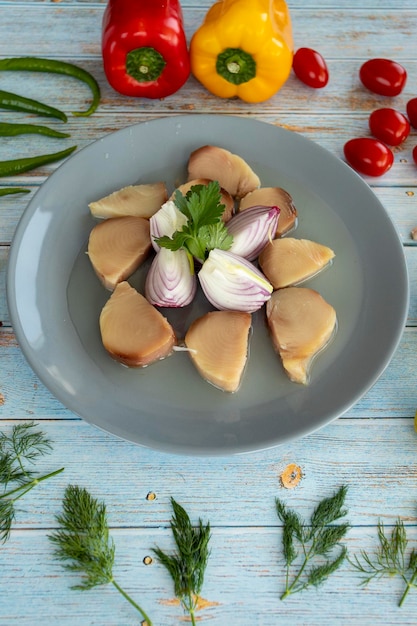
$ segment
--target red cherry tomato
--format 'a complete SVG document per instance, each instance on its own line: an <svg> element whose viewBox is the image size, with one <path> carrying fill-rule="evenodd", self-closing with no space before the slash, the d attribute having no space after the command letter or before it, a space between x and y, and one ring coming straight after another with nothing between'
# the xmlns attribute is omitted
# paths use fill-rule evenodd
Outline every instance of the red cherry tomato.
<svg viewBox="0 0 417 626"><path fill-rule="evenodd" d="M329 74L326 62L320 53L310 48L299 48L294 55L293 60L293 69L298 79L307 85L314 88L322 88L327 85L329 78Z"/></svg>
<svg viewBox="0 0 417 626"><path fill-rule="evenodd" d="M417 129L417 97L415 97L408 101L407 106L406 104L406 109L409 120L412 126Z"/></svg>
<svg viewBox="0 0 417 626"><path fill-rule="evenodd" d="M394 160L394 156L391 150L383 143L373 138L366 137L364 138L355 138L348 141L344 146L344 154L347 161L351 167L362 174L370 176L380 176L387 172L391 167Z"/></svg>
<svg viewBox="0 0 417 626"><path fill-rule="evenodd" d="M369 125L371 133L379 140L391 146L398 146L407 138L410 132L410 125L406 117L398 111L392 108L381 108L372 112L369 118Z"/></svg>
<svg viewBox="0 0 417 626"><path fill-rule="evenodd" d="M401 93L405 85L407 77L407 72L403 66L389 59L376 58L366 61L361 67L359 73L360 80L366 88L375 93L386 96L396 96Z"/></svg>
<svg viewBox="0 0 417 626"><path fill-rule="evenodd" d="M417 165L417 146L415 146L412 153L413 159L416 165Z"/></svg>

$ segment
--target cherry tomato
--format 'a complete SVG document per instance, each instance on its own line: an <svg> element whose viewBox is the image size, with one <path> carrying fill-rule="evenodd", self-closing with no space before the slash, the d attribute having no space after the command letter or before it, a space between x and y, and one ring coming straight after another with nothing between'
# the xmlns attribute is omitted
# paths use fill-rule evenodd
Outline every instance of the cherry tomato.
<svg viewBox="0 0 417 626"><path fill-rule="evenodd" d="M410 132L410 124L405 116L398 111L392 108L380 108L372 112L369 118L369 125L371 132L376 138L385 143L392 146L398 146L407 138Z"/></svg>
<svg viewBox="0 0 417 626"><path fill-rule="evenodd" d="M360 80L366 88L375 93L386 96L396 96L401 93L405 85L407 77L407 72L403 66L389 59L377 58L366 61L361 67L359 73Z"/></svg>
<svg viewBox="0 0 417 626"><path fill-rule="evenodd" d="M298 79L307 85L314 88L322 88L327 85L329 78L329 74L326 62L320 53L310 48L299 48L294 55L293 60L293 69Z"/></svg>
<svg viewBox="0 0 417 626"><path fill-rule="evenodd" d="M412 126L417 129L417 97L415 97L408 101L407 106L406 104L406 109L409 120Z"/></svg>
<svg viewBox="0 0 417 626"><path fill-rule="evenodd" d="M383 143L373 138L366 137L364 138L355 138L348 141L344 146L344 154L347 161L351 167L362 174L370 176L380 176L387 172L391 167L394 160L394 156L391 150Z"/></svg>
<svg viewBox="0 0 417 626"><path fill-rule="evenodd" d="M416 165L417 165L417 146L415 146L412 153L413 159Z"/></svg>

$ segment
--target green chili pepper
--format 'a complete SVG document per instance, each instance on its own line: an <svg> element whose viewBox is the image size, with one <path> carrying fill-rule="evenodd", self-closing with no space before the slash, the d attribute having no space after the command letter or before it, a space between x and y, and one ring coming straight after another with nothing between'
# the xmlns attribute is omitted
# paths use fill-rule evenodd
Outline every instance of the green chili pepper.
<svg viewBox="0 0 417 626"><path fill-rule="evenodd" d="M15 187L11 187L13 188L6 188L0 189L0 196L23 193L30 193L30 189L21 188Z"/></svg>
<svg viewBox="0 0 417 626"><path fill-rule="evenodd" d="M73 64L67 62L38 57L18 57L16 58L6 58L0 60L0 71L29 71L50 73L63 74L81 80L89 86L93 95L93 100L89 108L83 112L71 112L76 116L89 116L96 110L99 104L101 95L98 83L94 77L87 71Z"/></svg>
<svg viewBox="0 0 417 626"><path fill-rule="evenodd" d="M53 117L65 122L67 121L67 117L65 113L59 110L37 101L6 91L0 90L0 108L16 111L26 112L48 117Z"/></svg>
<svg viewBox="0 0 417 626"><path fill-rule="evenodd" d="M71 147L59 152L32 157L9 160L4 161L0 161L0 177L18 174L34 169L40 166L54 162L65 158L71 154L78 146L73 146Z"/></svg>
<svg viewBox="0 0 417 626"><path fill-rule="evenodd" d="M38 134L58 138L65 138L70 137L70 134L60 132L47 126L27 124L3 123L0 122L0 136L15 136L23 134Z"/></svg>

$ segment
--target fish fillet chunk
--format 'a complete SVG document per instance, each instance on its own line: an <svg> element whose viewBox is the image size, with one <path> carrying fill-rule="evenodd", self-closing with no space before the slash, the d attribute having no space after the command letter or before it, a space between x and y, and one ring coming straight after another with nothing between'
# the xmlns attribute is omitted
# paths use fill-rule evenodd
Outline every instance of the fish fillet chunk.
<svg viewBox="0 0 417 626"><path fill-rule="evenodd" d="M113 293L101 311L99 321L102 343L109 354L116 360L130 367L141 367L146 366L171 354L176 341L174 330L164 316L127 282L125 281L118 284Z"/></svg>
<svg viewBox="0 0 417 626"><path fill-rule="evenodd" d="M274 292L266 307L267 322L274 347L281 358L283 366L289 378L295 383L308 384L310 366L313 359L326 345L332 337L336 327L336 311L317 291L308 288L298 287L288 287Z"/></svg>
<svg viewBox="0 0 417 626"><path fill-rule="evenodd" d="M239 207L239 212L243 211L254 206L277 206L280 210L280 214L276 231L273 237L279 237L293 229L297 223L297 210L289 193L283 189L278 187L262 187L247 194L240 200Z"/></svg>
<svg viewBox="0 0 417 626"><path fill-rule="evenodd" d="M228 192L234 197L240 198L256 188L260 187L260 179L243 158L225 149L215 146L207 145L198 149L191 153L188 164L188 176L189 180L201 178L206 178L218 181L220 186Z"/></svg>
<svg viewBox="0 0 417 626"><path fill-rule="evenodd" d="M113 290L117 284L130 276L141 264L147 257L151 248L150 229L149 220L139 217L127 216L118 218L111 218L97 224L92 230L90 234L87 253L97 275L107 289Z"/></svg>
<svg viewBox="0 0 417 626"><path fill-rule="evenodd" d="M195 320L191 325L185 336L185 345L190 351L190 357L202 377L215 386L227 392L235 392L239 387L246 363L248 351L249 333L251 325L251 314L246 312L227 310L229 311L212 311Z"/></svg>
<svg viewBox="0 0 417 626"><path fill-rule="evenodd" d="M149 218L156 212L167 199L167 191L165 183L161 182L137 185L131 185L120 189L100 199L89 204L90 211L93 216L99 218L107 218L132 215L140 217Z"/></svg>
<svg viewBox="0 0 417 626"><path fill-rule="evenodd" d="M281 239L275 239L265 246L259 257L259 264L264 274L273 285L274 289L278 289L299 283L313 276L326 267L335 256L334 251L327 246L305 239L298 239L286 237Z"/></svg>

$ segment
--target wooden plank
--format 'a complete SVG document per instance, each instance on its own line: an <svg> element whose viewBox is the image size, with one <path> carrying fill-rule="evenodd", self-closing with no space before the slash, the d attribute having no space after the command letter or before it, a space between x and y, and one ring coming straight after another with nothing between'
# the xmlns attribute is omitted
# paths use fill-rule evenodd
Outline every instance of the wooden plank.
<svg viewBox="0 0 417 626"><path fill-rule="evenodd" d="M108 113L115 112L123 115L118 123L125 126L124 115L130 113L141 117L148 113L168 114L193 112L198 113L215 113L265 116L274 115L278 122L283 115L290 113L294 115L301 113L308 115L325 114L326 123L320 122L326 129L328 122L327 117L338 116L337 124L344 125L344 115L351 117L359 116L381 106L392 106L404 111L407 101L415 95L413 88L417 80L417 60L404 61L408 74L408 80L403 92L395 98L384 98L365 89L360 82L358 72L364 59L345 55L340 58L328 59L330 81L324 89L314 90L304 85L291 73L288 80L278 93L265 102L250 105L238 99L226 99L210 94L192 75L183 87L173 95L161 100L122 96L112 89L105 78L101 57L82 58L75 53L63 59L80 65L94 75L100 85L102 93L101 112ZM39 74L25 74L24 96L44 101L69 113L73 110L85 106L89 96L89 88L79 81L62 76ZM2 89L21 94L22 86L22 72L2 72L1 77ZM88 127L91 121L97 114L78 122L78 127Z"/></svg>
<svg viewBox="0 0 417 626"><path fill-rule="evenodd" d="M184 505L193 519L210 520L213 529L212 548L203 594L209 604L197 616L215 626L282 625L286 626L415 625L415 589L401 609L396 606L403 589L401 579L381 580L361 590L359 575L346 564L321 588L295 595L283 603L278 599L285 580L280 546L282 531L274 506L277 495L307 518L319 500L345 482L349 487L347 502L352 527L346 540L351 553L376 548L376 524L381 518L390 530L399 514L404 520L412 548L417 537L414 412L416 408L415 357L417 350L417 245L409 236L416 223L416 170L410 155L417 136L414 129L408 141L395 151L395 165L385 177L367 180L391 215L404 245L410 275L411 295L408 325L392 362L372 389L344 416L311 435L277 448L242 456L199 458L163 454L123 441L91 426L64 408L39 381L26 362L11 329L5 299L5 271L8 248L19 219L34 192L59 163L20 176L0 179L0 185L28 184L33 192L28 196L0 198L0 286L0 400L0 430L8 431L21 420L35 419L53 441L53 451L38 464L46 472L65 465L65 472L37 487L20 502L12 538L0 550L0 624L26 626L52 619L54 626L124 626L140 623L140 616L109 585L87 592L75 592L68 588L78 580L53 559L46 535L53 528L66 484L79 483L107 503L110 524L116 544L115 578L149 613L157 626L172 626L187 620L173 600L173 587L164 569L154 561L148 568L142 561L156 544L167 550L174 548L169 527L171 495ZM368 113L381 105L381 98L364 90L358 80L359 65L370 56L388 56L404 63L410 76L405 91L396 99L383 99L383 104L404 110L408 98L416 96L417 62L411 43L417 29L416 0L352 0L346 8L340 0L294 0L291 4L295 46L308 45L321 51L330 65L331 80L326 90L312 91L291 76L284 88L268 102L253 106L236 100L226 101L207 93L192 77L178 93L162 101L126 98L111 90L104 76L100 52L101 22L105 1L66 0L61 2L0 0L0 57L33 54L65 59L79 64L95 74L102 88L102 102L96 114L86 120L70 116L67 124L0 111L0 121L33 121L67 129L73 137L63 141L32 137L1 139L1 159L57 150L76 143L80 148L112 131L157 116L206 113L252 116L303 134L342 158L343 143L352 136L367 134ZM1 73L0 87L48 102L68 112L85 107L91 95L84 84L55 76ZM182 0L188 38L201 21L212 0ZM280 483L281 472L291 463L299 465L304 476L296 488L287 491ZM153 501L146 498L150 491L157 495Z"/></svg>
<svg viewBox="0 0 417 626"><path fill-rule="evenodd" d="M265 624L324 626L340 626L348 624L402 626L415 626L415 590L411 590L408 598L400 610L397 605L404 588L400 578L383 579L360 588L360 575L347 562L321 587L293 595L281 602L279 597L284 588L285 569L283 565L281 547L281 529L275 527L264 529L213 529L211 543L212 550L207 569L202 594L208 605L197 613L198 618L215 626ZM51 558L51 545L42 531L18 532L2 549L2 565L9 574L0 579L2 611L1 623L33 626L35 614L37 623L53 620L54 626L92 626L98 624L109 626L126 626L141 623L141 618L110 584L87 591L75 591L68 588L79 581L78 575L65 572L60 564ZM160 529L151 529L146 531L126 530L112 532L116 548L114 579L147 611L156 626L171 626L188 621L175 601L172 582L160 564L144 565L143 561L155 544L168 551L173 549L170 532ZM350 531L346 543L353 555L361 549L372 551L376 544L375 528L355 528ZM414 528L409 534L415 538L416 533Z"/></svg>
<svg viewBox="0 0 417 626"><path fill-rule="evenodd" d="M70 115L67 125L42 118L31 118L20 113L0 112L0 121L44 124L61 131L69 132L72 137L65 139L55 139L32 135L9 138L3 138L1 156L3 160L59 151L75 144L79 149L106 136L111 132L160 116L168 117L186 114L224 114L250 118L243 103L236 101L229 101L221 107L222 100L209 95L198 93L201 87L188 82L171 105L152 102L112 96L112 100L104 100L96 113L80 122ZM382 103L367 104L356 113L344 113L337 110L338 103L329 94L326 98L310 104L310 113L301 106L297 111L291 111L288 102L278 114L272 110L273 104L258 113L255 119L303 135L343 159L343 145L349 138L370 135L368 125L369 114ZM414 130L408 139L399 147L394 149L395 162L393 168L382 177L366 179L372 187L401 186L415 186L415 167L411 153L416 141ZM43 99L69 112L71 108L82 107L81 89L60 89L61 97L65 97L65 103L56 102L52 93L57 86L51 84L47 87L52 97ZM31 181L37 183L60 164L54 164L19 176L1 178L1 184ZM197 108L188 104L194 98L201 100L212 98L216 101ZM324 123L322 106L329 108ZM405 110L407 96L403 103L398 105L399 110ZM76 98L80 95L79 102L69 102L69 98ZM40 91L30 97L40 98Z"/></svg>
<svg viewBox="0 0 417 626"><path fill-rule="evenodd" d="M375 8L375 0L368 0L368 2L363 2L363 0L352 0L349 4L350 9L357 8L362 9L371 9L376 13L380 12L384 9L389 9L393 10L397 7L399 10L408 9L415 9L415 4L414 0L405 0L400 2L399 0L379 0ZM296 0L291 0L289 4L291 10L298 9L305 9L316 10L318 3L321 9L335 9L340 10L340 4L335 0ZM181 4L185 12L193 8L197 8L201 10L206 10L213 4L213 0L182 0ZM63 4L94 5L105 5L108 0L50 0L53 2L59 2L61 7ZM20 0L5 0L3 4L25 5L28 1ZM33 3L38 2L43 4L45 0L29 0Z"/></svg>
<svg viewBox="0 0 417 626"><path fill-rule="evenodd" d="M416 30L417 12L414 6L403 9L399 6L382 7L378 10L373 3L372 8L347 7L340 10L340 6L323 11L295 7L291 10L295 47L306 45L320 50L326 57L335 55L343 58L347 56L362 58L365 39L367 48L373 56L387 56L387 50L391 50L396 60L409 59L412 55L409 42ZM54 53L58 56L66 56L74 54L80 57L100 56L101 26L104 4L76 3L63 3L21 3L24 9L21 13L19 21L15 19L16 8L13 3L3 5L0 35L0 56L32 54L35 49L38 56ZM184 9L185 28L188 40L203 20L208 6L193 5ZM38 23L41 27L31 30L31 37L22 36L25 23L32 24ZM380 24L382 20L387 26L387 35L381 38ZM71 24L71 28L59 28L61 23ZM48 32L48 38L43 37L43 32Z"/></svg>
<svg viewBox="0 0 417 626"><path fill-rule="evenodd" d="M399 0L379 0L375 8L375 0L368 0L368 2L363 2L363 0L352 0L349 4L349 8L372 9L377 13L385 9L414 9L415 5L414 0L405 0L400 2ZM322 9L336 9L340 10L340 4L335 0L296 0L291 0L290 5L291 9L307 9L316 10L318 3ZM181 4L185 12L191 8L197 8L201 10L206 10L213 4L213 0L182 0ZM53 2L60 3L60 6L68 4L85 5L105 5L108 0L50 0ZM28 0L3 0L2 4L24 5L28 3ZM29 0L31 3L44 3L46 0Z"/></svg>
<svg viewBox="0 0 417 626"><path fill-rule="evenodd" d="M199 516L209 520L215 528L223 527L256 528L276 526L275 497L280 497L307 518L319 500L345 483L349 489L346 503L350 511L348 520L356 527L374 527L381 516L389 526L400 516L407 525L417 526L415 486L417 471L415 460L416 436L411 419L339 419L320 430L299 440L272 449L248 454L223 457L182 456L154 451L119 439L82 421L54 420L39 422L34 420L53 442L53 452L36 463L36 471L47 473L65 466L65 471L35 488L19 502L14 527L18 532L28 528L49 530L54 524L54 514L58 512L65 487L68 483L82 485L107 503L112 528L156 528L168 526L171 515L170 497L173 497L185 507L193 519ZM292 462L301 467L303 478L295 489L284 489L279 478L285 469ZM15 422L8 417L1 425L0 431L9 432ZM148 493L156 494L154 500L147 500Z"/></svg>

